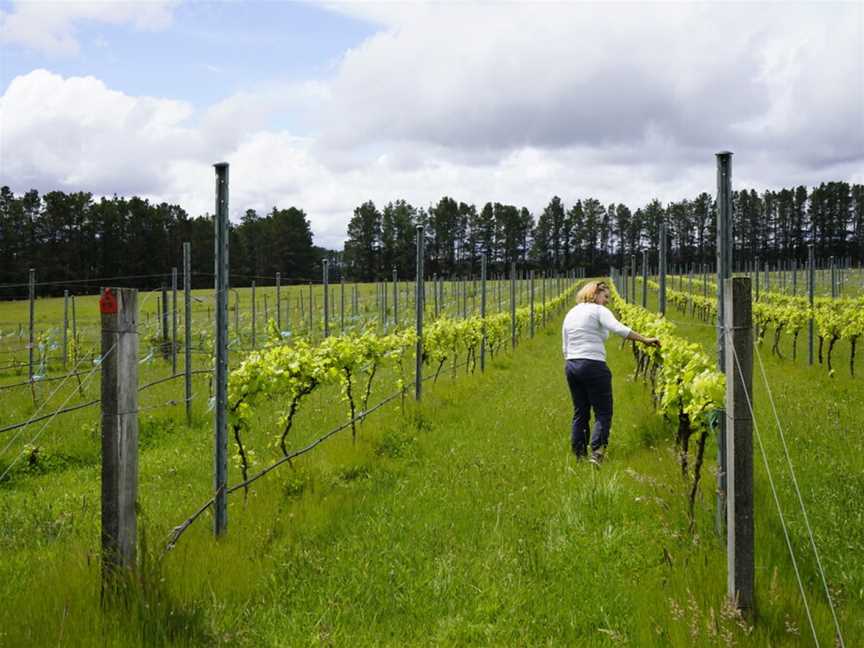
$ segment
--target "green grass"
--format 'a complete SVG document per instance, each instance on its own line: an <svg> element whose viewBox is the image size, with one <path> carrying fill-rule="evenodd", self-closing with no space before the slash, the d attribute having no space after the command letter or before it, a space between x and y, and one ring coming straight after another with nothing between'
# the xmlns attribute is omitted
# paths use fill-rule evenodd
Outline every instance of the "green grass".
<svg viewBox="0 0 864 648"><path fill-rule="evenodd" d="M543 333L493 361L485 374L443 375L436 386L428 382L422 407L394 404L369 417L353 446L348 431L253 486L245 503L241 493L231 497L228 535L217 542L211 537L209 513L190 528L172 552L160 558L169 531L209 496L211 463L210 422L203 402L197 406L195 425L188 430L170 410L153 410L142 419L140 502L141 567L138 585L123 604L99 608L99 462L47 466L44 474L20 474L0 491L0 645L274 645L671 645L810 646L812 641L760 460L756 458L757 620L752 627L737 618L726 605L725 547L713 533L713 457L707 458L694 535L688 532L685 484L674 456L671 426L652 413L646 385L632 382L632 355L613 339L607 346L616 394L609 462L599 472L569 456L570 405L560 355L560 320ZM819 370L766 358L768 375L788 426L790 447L830 582L837 596L847 646L864 644L864 577L862 573L862 387L850 379L829 379ZM813 561L805 556L803 521L790 513L790 525L823 646L831 644L832 625ZM297 443L344 416L323 391L302 411ZM92 431L69 430L79 446L66 454L80 458L99 443ZM258 420L263 431L252 440L264 455L270 413ZM776 433L763 432L772 458L779 459ZM791 503L788 483L781 490L784 502Z"/></svg>

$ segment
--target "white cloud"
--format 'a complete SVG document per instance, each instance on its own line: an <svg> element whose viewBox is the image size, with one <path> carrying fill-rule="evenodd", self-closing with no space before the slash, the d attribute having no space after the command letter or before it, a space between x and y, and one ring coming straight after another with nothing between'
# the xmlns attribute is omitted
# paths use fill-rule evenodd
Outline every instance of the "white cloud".
<svg viewBox="0 0 864 648"><path fill-rule="evenodd" d="M144 2L109 0L84 2L72 0L20 1L13 2L13 11L8 13L0 12L0 44L18 45L51 55L73 55L79 52L79 44L76 38L76 25L81 22L90 21L111 24L130 24L138 30L161 30L171 25L175 0L148 0Z"/></svg>
<svg viewBox="0 0 864 648"><path fill-rule="evenodd" d="M782 3L692 4L670 3L435 3L395 12L386 29L347 53L333 85L333 100L323 132L328 145L348 148L383 138L430 142L455 149L590 146L601 148L623 145L637 149L651 138L663 137L679 143L683 152L719 148L771 148L804 161L816 151L825 158L860 156L864 150L864 11L861 4L835 3L790 4ZM389 6L352 4L338 9L382 22Z"/></svg>
<svg viewBox="0 0 864 648"><path fill-rule="evenodd" d="M3 178L19 186L114 193L154 193L163 189L167 176L164 162L181 157L200 157L204 151L199 134L184 124L193 112L191 106L183 102L145 97L132 97L106 87L104 83L92 77L63 78L44 70L37 70L13 80L0 100L0 163Z"/></svg>
<svg viewBox="0 0 864 648"><path fill-rule="evenodd" d="M16 78L0 100L0 164L3 178L15 191L60 189L138 195L179 203L194 216L213 209L213 162L224 160L231 164L231 208L235 218L247 208L302 207L310 217L317 244L340 246L353 208L369 198L379 205L401 198L424 208L445 195L480 206L488 200L513 203L538 213L554 194L569 204L588 196L637 208L655 197L667 202L715 190L715 151L733 149L734 186L766 189L836 180L864 182L864 9L850 5L701 4L611 5L523 3L400 5L394 15L389 5L339 7L383 24L383 30L346 54L330 81L276 82L250 87L197 112L180 100L127 96L90 77L63 78L41 70Z"/></svg>

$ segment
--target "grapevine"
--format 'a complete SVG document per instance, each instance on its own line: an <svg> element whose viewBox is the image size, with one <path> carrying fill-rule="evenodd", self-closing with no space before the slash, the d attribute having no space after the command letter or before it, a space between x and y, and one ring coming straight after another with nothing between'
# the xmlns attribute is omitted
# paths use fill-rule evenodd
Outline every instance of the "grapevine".
<svg viewBox="0 0 864 648"><path fill-rule="evenodd" d="M246 448L244 438L251 430L251 422L256 409L264 405L276 407L279 414L279 431L273 441L285 457L290 454L288 444L292 426L305 398L323 385L338 385L343 399L347 404L352 430L352 439L356 440L357 396L362 392L361 411L367 410L373 382L383 366L398 368L397 388L404 394L403 360L416 344L416 332L408 327L380 337L371 331L328 337L315 347L303 337L287 343L272 321L268 322L268 345L250 353L230 375L228 392L229 406L228 411L237 449L236 459L245 480L255 454ZM488 351L493 355L509 338L511 319L510 313L498 313L482 318L478 316L461 319L441 317L424 328L422 365L434 368L436 381L446 361L451 360L455 374L458 358L465 357L466 371L476 370L477 353L485 334ZM576 288L575 286L543 305L535 308L535 318L562 306ZM530 308L523 307L516 310L516 333L525 333L530 322ZM357 389L365 381L365 387Z"/></svg>
<svg viewBox="0 0 864 648"><path fill-rule="evenodd" d="M650 381L655 408L659 414L676 421L676 443L683 477L689 476L689 451L691 436L699 434L689 500L691 527L694 523L694 508L707 438L716 421L716 412L724 407L725 393L725 376L714 369L708 357L700 351L699 346L674 335L674 325L663 318L636 305L625 303L612 283L610 305L617 311L622 322L645 335L662 339L662 348L632 345L636 364L636 374ZM680 301L677 294L674 299Z"/></svg>
<svg viewBox="0 0 864 648"><path fill-rule="evenodd" d="M848 339L851 345L850 374L854 376L854 363L857 341L864 326L861 321L864 310L864 298L844 298L816 297L812 308L807 297L787 295L773 292L762 292L759 299L752 304L754 327L757 342L761 344L770 327L774 330L771 353L782 358L780 343L783 333L792 337L792 358L797 360L797 344L801 329L813 318L818 340L818 360L820 365L826 360L830 376L834 374L832 355L837 342ZM691 312L704 321L715 321L717 314L716 298L690 294L667 287L667 301L682 312L686 312L689 303ZM655 290L659 289L659 284L649 280L648 285ZM715 291L717 284L709 283ZM828 346L826 359L825 352L825 342Z"/></svg>

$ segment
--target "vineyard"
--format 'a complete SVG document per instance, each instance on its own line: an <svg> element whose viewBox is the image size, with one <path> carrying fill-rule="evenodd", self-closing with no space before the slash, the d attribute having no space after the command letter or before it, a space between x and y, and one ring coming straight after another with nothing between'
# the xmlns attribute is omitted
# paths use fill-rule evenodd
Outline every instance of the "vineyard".
<svg viewBox="0 0 864 648"><path fill-rule="evenodd" d="M654 283L644 310L614 291L611 307L633 329L663 339L662 350L608 342L616 406L608 463L599 471L569 456L567 434L571 412L561 364L560 326L578 280L489 281L487 315L482 319L476 282L427 283L422 404L412 400L415 334L411 284L331 286L326 319L322 286L266 287L239 289L229 316L229 426L232 452L229 532L216 542L206 502L212 497L212 292L193 292L191 348L194 370L190 421L183 415L184 338L169 331L161 291L141 295L139 584L119 606L99 607L99 406L58 414L58 410L98 398L99 336L95 296L77 299L76 335L68 331L63 367L63 299L37 301L35 381L28 380L26 302L2 303L4 367L2 428L46 414L50 419L0 434L0 583L0 645L657 645L814 645L808 614L824 646L834 638L833 605L847 646L864 642L863 508L861 378L791 356L791 323L782 324L777 352L770 349L779 319L761 333L754 383L758 423L786 515L781 522L767 486L767 463L756 462L758 624L743 618L725 601L725 555L714 528L716 410L723 405L724 378L714 368L715 315L694 291L667 289L668 317L658 317ZM769 396L774 397L809 515L805 526L784 468ZM792 297L763 292L758 305L788 313ZM832 353L851 356L851 339L840 335ZM821 308L856 313L852 297ZM810 553L807 529L812 525L821 563ZM817 333L831 346L828 325L817 319ZM829 605L819 574L823 567L831 597ZM792 562L784 534L798 556ZM181 308L176 330L185 330Z"/></svg>
<svg viewBox="0 0 864 648"><path fill-rule="evenodd" d="M816 338L818 365L824 365L831 377L836 372L831 360L838 342L848 342L848 350L844 356L849 359L845 364L851 376L855 375L855 360L858 340L864 332L864 297L850 297L836 298L824 296L815 297L812 307L806 297L775 292L762 292L761 297L753 305L753 313L756 336L761 345L769 335L771 353L782 358L784 353L781 341L794 362L798 358L799 338L812 319ZM705 323L716 321L717 313L716 297L710 297L690 291L667 289L667 300L681 312L697 316ZM659 288L657 282L649 280L648 285L653 291ZM709 283L711 291L716 294L716 284Z"/></svg>

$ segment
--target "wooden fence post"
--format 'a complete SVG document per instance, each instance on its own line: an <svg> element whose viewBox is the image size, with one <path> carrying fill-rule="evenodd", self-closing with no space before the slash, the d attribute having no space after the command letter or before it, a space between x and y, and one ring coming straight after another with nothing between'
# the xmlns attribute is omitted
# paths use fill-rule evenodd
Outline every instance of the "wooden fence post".
<svg viewBox="0 0 864 648"><path fill-rule="evenodd" d="M511 261L510 286L510 305L511 327L511 348L515 350L516 344L517 329L516 326L516 263Z"/></svg>
<svg viewBox="0 0 864 648"><path fill-rule="evenodd" d="M745 615L752 617L754 605L754 524L753 479L752 360L753 337L750 280L744 277L726 279L724 287L726 306L725 330L728 337L726 345L726 422L727 490L727 540L728 594Z"/></svg>
<svg viewBox="0 0 864 648"><path fill-rule="evenodd" d="M658 309L661 315L665 317L666 311L666 288L667 266L667 231L665 218L660 222L660 231L658 271L659 294L658 297Z"/></svg>
<svg viewBox="0 0 864 648"><path fill-rule="evenodd" d="M724 328L727 319L726 302L724 288L726 280L732 276L732 201L731 164L732 152L722 151L716 154L717 176L717 225L716 240L717 304L717 363L718 371L725 374L728 380L730 366L727 361L726 332ZM715 519L715 529L718 535L722 535L728 514L728 488L727 443L729 432L726 428L726 415L721 414L717 434L717 485Z"/></svg>
<svg viewBox="0 0 864 648"><path fill-rule="evenodd" d="M534 300L535 296L534 283L534 272L532 269L529 273L529 291L530 295L529 299L530 303L530 337L533 338L535 334L535 325Z"/></svg>
<svg viewBox="0 0 864 648"><path fill-rule="evenodd" d="M324 338L329 337L329 259L323 259L322 266L323 303L323 334Z"/></svg>
<svg viewBox="0 0 864 648"><path fill-rule="evenodd" d="M80 352L77 346L78 341L77 328L77 318L76 301L74 293L70 298L71 302L72 326L72 338L73 342L76 346L76 351L73 357L73 362L77 362L77 357Z"/></svg>
<svg viewBox="0 0 864 648"><path fill-rule="evenodd" d="M544 328L546 327L547 320L546 303L546 287L547 271L543 270L541 274L541 293L542 315L541 321Z"/></svg>
<svg viewBox="0 0 864 648"><path fill-rule="evenodd" d="M648 261L648 254L647 250L642 250L642 257L641 280L642 281L641 290L641 307L647 309L647 290L648 268L647 269Z"/></svg>
<svg viewBox="0 0 864 648"><path fill-rule="evenodd" d="M277 327L281 334L282 328L282 319L281 296L281 272L276 272L276 286L275 290L276 308L276 321Z"/></svg>
<svg viewBox="0 0 864 648"><path fill-rule="evenodd" d="M308 307L308 337L310 341L313 339L313 310L314 306L313 297L313 284L310 280L308 283L309 309Z"/></svg>
<svg viewBox="0 0 864 648"><path fill-rule="evenodd" d="M102 529L101 534L103 591L124 571L134 570L136 562L136 512L138 461L138 369L137 290L125 288L106 288L100 298L101 328L101 359L102 455L101 486L102 503L101 516Z"/></svg>
<svg viewBox="0 0 864 648"><path fill-rule="evenodd" d="M394 328L398 328L399 324L399 307L398 284L398 273L397 268L394 264L392 271L393 281L393 310L394 314L393 316Z"/></svg>

